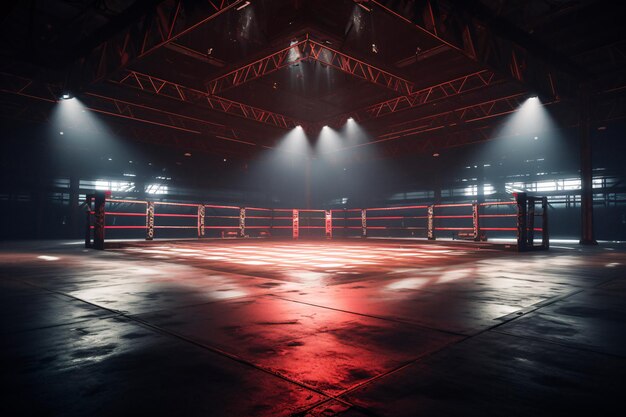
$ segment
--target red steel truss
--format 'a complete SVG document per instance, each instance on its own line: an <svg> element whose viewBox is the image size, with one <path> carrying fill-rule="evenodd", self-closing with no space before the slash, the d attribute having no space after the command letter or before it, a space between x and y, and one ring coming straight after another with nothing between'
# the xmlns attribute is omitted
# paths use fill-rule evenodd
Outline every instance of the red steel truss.
<svg viewBox="0 0 626 417"><path fill-rule="evenodd" d="M423 117L396 125L390 132L378 136L377 142L392 140L402 137L441 129L445 127L453 127L461 124L465 124L509 114L518 109L528 97L527 93L523 93L495 99L472 105L433 115Z"/></svg>
<svg viewBox="0 0 626 417"><path fill-rule="evenodd" d="M500 33L496 32L460 7L452 7L448 2L441 0L425 0L416 5L413 19L408 19L401 3L378 0L369 0L370 5L374 5L383 10L412 25L421 33L427 35L441 44L457 51L474 61L493 69L499 73L508 75L546 97L557 98L563 92L571 95L575 93L577 84L586 76L574 62L548 54L541 50L530 40L521 44ZM528 34L521 34L518 38L523 39Z"/></svg>
<svg viewBox="0 0 626 417"><path fill-rule="evenodd" d="M403 95L412 95L415 91L415 87L412 82L343 53L330 48L326 45L309 39L307 34L305 39L242 67L209 81L207 85L208 91L212 94L218 94L227 89L238 86L304 60L316 61L372 83L392 90Z"/></svg>
<svg viewBox="0 0 626 417"><path fill-rule="evenodd" d="M428 132L438 131L447 128L452 128L470 123L501 116L514 112L524 101L529 96L524 93L487 101L481 103L452 110L434 115L427 116L396 125L391 131L378 135L374 140L361 144L344 147L331 152L341 152L350 149L367 146L378 143L393 141L405 137L412 136Z"/></svg>
<svg viewBox="0 0 626 417"><path fill-rule="evenodd" d="M135 71L128 70L124 70L119 81L112 81L120 84L177 100L190 103L203 105L215 110L285 129L291 129L303 124L302 122L280 114L248 105L223 98L201 91Z"/></svg>
<svg viewBox="0 0 626 417"><path fill-rule="evenodd" d="M471 73L453 80L428 87L417 91L410 95L401 96L354 111L337 116L326 122L321 124L327 124L331 126L340 126L344 124L348 118L352 118L358 122L363 122L391 114L449 98L493 85L503 81L502 77L497 76L493 71L487 70L482 70L477 72Z"/></svg>
<svg viewBox="0 0 626 417"><path fill-rule="evenodd" d="M109 77L135 60L149 54L212 20L226 11L236 7L245 0L207 0L201 8L196 3L183 0L165 0L157 4L154 11L147 13L132 25L115 36L99 45L86 57L77 62L81 80L81 84L86 85Z"/></svg>
<svg viewBox="0 0 626 417"><path fill-rule="evenodd" d="M401 96L368 107L363 111L371 118L376 118L393 113L457 95L491 85L502 80L492 71L488 70L483 70L460 77L456 79L422 89L410 95Z"/></svg>
<svg viewBox="0 0 626 417"><path fill-rule="evenodd" d="M250 139L243 138L240 132L228 126L199 118L167 111L144 105L93 93L86 93L80 98L87 110L114 117L130 120L147 125L154 125L177 131L181 131L193 134L212 136L221 140L234 142L244 145L265 147ZM53 104L57 103L62 88L58 85L38 83L26 78L0 72L0 92L18 95L30 99ZM31 120L35 114L30 110Z"/></svg>
<svg viewBox="0 0 626 417"><path fill-rule="evenodd" d="M208 91L212 94L217 94L223 91L261 77L276 71L280 69L297 63L307 58L301 53L308 40L303 40L263 58L255 61L214 79L208 82Z"/></svg>
<svg viewBox="0 0 626 417"><path fill-rule="evenodd" d="M415 87L413 83L405 79L373 66L367 63L335 50L325 45L309 39L308 44L308 56L311 59L340 70L344 72L367 81L387 88L404 95L409 95L414 93Z"/></svg>

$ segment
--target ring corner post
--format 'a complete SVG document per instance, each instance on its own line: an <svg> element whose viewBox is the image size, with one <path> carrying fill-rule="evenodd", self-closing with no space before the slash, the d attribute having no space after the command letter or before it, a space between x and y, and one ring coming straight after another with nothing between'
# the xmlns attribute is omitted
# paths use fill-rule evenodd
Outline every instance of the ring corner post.
<svg viewBox="0 0 626 417"><path fill-rule="evenodd" d="M543 196L541 201L542 207L542 247L544 250L548 250L550 246L549 227L549 223L548 204L547 197Z"/></svg>
<svg viewBox="0 0 626 417"><path fill-rule="evenodd" d="M518 251L527 251L527 193L515 193L514 196L515 196L517 213L517 247Z"/></svg>
<svg viewBox="0 0 626 417"><path fill-rule="evenodd" d="M99 250L104 250L105 228L105 218L106 214L105 209L107 193L103 191L96 191L94 198L94 222L93 243L92 248Z"/></svg>
<svg viewBox="0 0 626 417"><path fill-rule="evenodd" d="M85 209L86 207L85 216L85 231L84 235L85 243L85 248L93 248L92 235L91 226L92 228L92 216L93 210L92 206L94 195L92 194L87 194L85 198Z"/></svg>
<svg viewBox="0 0 626 417"><path fill-rule="evenodd" d="M536 206L537 198L533 196L529 196L527 199L527 248L530 250L535 249L534 243L535 235L535 226Z"/></svg>

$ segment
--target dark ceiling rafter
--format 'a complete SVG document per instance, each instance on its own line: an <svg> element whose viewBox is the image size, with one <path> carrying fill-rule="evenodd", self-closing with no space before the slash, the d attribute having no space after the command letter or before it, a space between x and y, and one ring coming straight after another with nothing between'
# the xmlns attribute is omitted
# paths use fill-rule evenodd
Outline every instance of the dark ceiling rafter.
<svg viewBox="0 0 626 417"><path fill-rule="evenodd" d="M512 29L506 34L499 22L493 30L494 18L485 23L471 13L477 11L475 6L462 6L463 1L445 0L426 0L415 3L414 19L405 18L398 2L379 0L369 0L370 3L412 25L419 31L460 52L470 59L519 82L530 90L548 100L575 95L576 88L584 78L585 74L574 63L559 57L556 53L550 58L546 56L548 52L543 47L540 51L535 41L527 36L523 36L523 43L519 43L520 39L519 29ZM517 42L512 39L511 32L517 33Z"/></svg>
<svg viewBox="0 0 626 417"><path fill-rule="evenodd" d="M207 0L200 3L187 0L139 0L112 17L108 23L76 44L76 56L94 50L80 61L72 75L81 77L87 87L84 97L94 101L94 110L122 120L134 120L136 126L166 128L170 136L185 132L187 136L209 134L247 150L264 147L255 139L248 140L242 130L221 134L202 124L218 120L231 124L233 119L219 113L233 115L257 122L258 138L269 137L279 129L290 129L300 124L308 131L317 131L322 125L341 126L350 116L360 123L371 121L365 128L378 135L373 141L359 146L383 143L390 148L408 148L414 136L417 142L431 136L443 136L443 132L474 131L479 124L498 123L499 117L514 111L521 100L512 100L510 95L526 89L541 96L543 102L553 102L567 97L586 74L582 67L598 76L591 81L594 121L623 119L626 115L624 103L625 80L619 69L626 55L622 38L612 45L598 44L598 50L572 51L571 58L554 54L534 37L519 27L512 27L484 2L473 0L370 0L354 1L364 4L390 28L404 20L408 25L393 40L412 32L416 42L427 42L434 47L414 55L409 41L389 55L411 56L395 63L409 74L410 66L418 62L459 66L453 71L442 71L437 78L412 78L421 86L428 85L426 79L433 79L433 85L418 90L413 82L394 74L394 67L383 64L370 65L369 43L343 50L340 33L322 25L312 18L274 36L264 47L265 57L236 67L236 58L222 63L233 70L209 81L190 70L184 74L195 89L150 75L155 61L141 59L158 50L154 58L165 59L172 55L165 48L184 53L196 60L214 59L189 47L193 37L180 38L207 24L230 9L233 16L241 16L234 10L246 0ZM359 103L352 101L349 89L341 86L355 84L351 77L337 77L343 80L329 97L337 100L337 106L313 116L304 112L299 116L316 121L304 123L284 115L245 104L248 99L270 110L274 104L269 95L266 101L258 91L267 91L267 85L253 86L234 93L235 101L217 96L222 92L281 70L278 79L288 72L284 69L303 61L315 62L365 81ZM56 102L61 90L60 86L24 79L10 86L0 73L0 91L42 101ZM163 70L164 78L177 79L171 72L185 67L186 61ZM137 94L134 89L186 103L190 106ZM451 148L456 137L462 143L468 143L460 133L450 133L450 139L441 142ZM315 97L301 106L324 106L325 97ZM328 15L335 10L335 3L326 1L320 12ZM388 120L411 120L401 123L404 129L385 126ZM291 14L298 1L284 1L284 9ZM24 109L7 107L7 111L26 117ZM335 15L332 20L342 23L349 6L344 13ZM294 45L277 50L292 39L298 39ZM195 117L207 108L212 110L208 116ZM276 100L286 113L290 114L289 106ZM432 60L433 51L447 52ZM362 50L354 56L369 57L361 60L351 56L355 50ZM301 4L312 5L318 0L304 0ZM381 93L375 99L371 99L370 91ZM395 93L374 88L369 85L377 85ZM479 129L481 139L489 129ZM387 119L376 119L407 111ZM109 80L120 86L111 88ZM176 107L175 114L165 110ZM203 82L208 91L201 91ZM430 103L438 105L419 108Z"/></svg>
<svg viewBox="0 0 626 417"><path fill-rule="evenodd" d="M223 13L238 6L243 0L210 0L201 3L183 0L165 0L160 2L130 26L110 38L105 40L83 57L77 60L71 72L73 86L80 89L84 88L96 82L106 79L135 61L151 53L212 20Z"/></svg>

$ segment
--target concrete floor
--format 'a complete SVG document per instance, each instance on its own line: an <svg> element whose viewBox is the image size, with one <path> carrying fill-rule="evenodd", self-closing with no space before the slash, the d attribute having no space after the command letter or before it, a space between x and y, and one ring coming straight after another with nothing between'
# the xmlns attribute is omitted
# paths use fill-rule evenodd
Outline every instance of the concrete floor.
<svg viewBox="0 0 626 417"><path fill-rule="evenodd" d="M136 415L165 416L457 416L623 415L621 396L626 386L626 247L602 245L598 247L561 246L548 251L520 254L481 247L376 240L372 241L181 241L122 246L105 252L90 251L73 242L1 243L0 248L0 314L2 385L0 407L1 416L113 416Z"/></svg>

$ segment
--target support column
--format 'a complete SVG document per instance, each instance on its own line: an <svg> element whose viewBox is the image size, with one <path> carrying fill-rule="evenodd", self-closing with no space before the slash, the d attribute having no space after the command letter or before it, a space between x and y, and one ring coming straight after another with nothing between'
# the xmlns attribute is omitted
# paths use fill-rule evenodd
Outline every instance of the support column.
<svg viewBox="0 0 626 417"><path fill-rule="evenodd" d="M580 168L581 176L581 238L579 243L585 245L598 245L594 237L593 218L593 200L592 177L592 150L590 134L591 122L591 107L589 86L587 85L582 87L580 106L580 117L579 121L580 141L580 152L581 164Z"/></svg>
<svg viewBox="0 0 626 417"><path fill-rule="evenodd" d="M79 199L79 177L75 175L71 175L70 178L69 208L69 233L68 235L72 238L78 236L79 226L78 227L79 221L80 212Z"/></svg>
<svg viewBox="0 0 626 417"><path fill-rule="evenodd" d="M536 197L528 197L527 220L527 244L529 249L532 249L534 246L534 237L535 221Z"/></svg>
<svg viewBox="0 0 626 417"><path fill-rule="evenodd" d="M86 196L85 205L86 209L85 214L85 230L84 234L85 242L85 248L90 248L94 245L92 245L91 237L92 233L91 229L92 223L92 213L93 209L92 204L95 196L90 194Z"/></svg>
<svg viewBox="0 0 626 417"><path fill-rule="evenodd" d="M485 183L484 172L484 168L482 162L481 163L478 167L477 172L477 202L480 203L484 203L485 201L484 187Z"/></svg>
<svg viewBox="0 0 626 417"><path fill-rule="evenodd" d="M311 158L306 158L305 161L305 203L307 209L311 209L311 180L312 162Z"/></svg>
<svg viewBox="0 0 626 417"><path fill-rule="evenodd" d="M542 247L545 249L549 249L549 223L548 206L547 197L543 197L541 202L542 206Z"/></svg>

